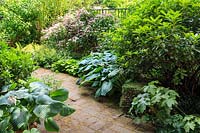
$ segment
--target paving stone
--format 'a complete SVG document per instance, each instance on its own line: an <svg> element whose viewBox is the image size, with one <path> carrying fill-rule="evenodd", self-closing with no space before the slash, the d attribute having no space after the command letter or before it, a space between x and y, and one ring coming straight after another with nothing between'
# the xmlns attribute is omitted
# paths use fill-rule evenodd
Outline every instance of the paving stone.
<svg viewBox="0 0 200 133"><path fill-rule="evenodd" d="M102 128L106 125L106 122L104 121L98 121L94 123L89 126L90 128L96 130L97 131Z"/></svg>
<svg viewBox="0 0 200 133"><path fill-rule="evenodd" d="M117 132L108 128L109 129L106 129L99 132L101 133L117 133Z"/></svg>
<svg viewBox="0 0 200 133"><path fill-rule="evenodd" d="M95 117L91 116L90 118L84 120L86 121L83 121L84 125L88 127L93 124L97 122L99 119Z"/></svg>
<svg viewBox="0 0 200 133"><path fill-rule="evenodd" d="M125 128L118 125L113 125L110 129L117 132L118 133L132 133L134 132L130 130Z"/></svg>

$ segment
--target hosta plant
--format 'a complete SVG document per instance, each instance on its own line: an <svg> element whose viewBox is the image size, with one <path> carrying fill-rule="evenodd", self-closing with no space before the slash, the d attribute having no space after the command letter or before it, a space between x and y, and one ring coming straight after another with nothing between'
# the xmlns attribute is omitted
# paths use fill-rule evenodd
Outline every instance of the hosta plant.
<svg viewBox="0 0 200 133"><path fill-rule="evenodd" d="M40 120L44 120L44 124L47 131L54 131L58 132L59 128L55 121L54 122L53 117L59 114L62 116L67 116L73 113L75 110L67 106L64 102L68 97L68 91L65 89L61 89L53 90L44 84L40 82L31 82L28 88L23 87L21 88L16 88L14 89L9 86L5 86L1 88L0 93L0 132L11 132L25 130L24 132L29 132L26 130L29 130L31 126L34 122L40 123ZM32 129L32 132L36 131L36 129Z"/></svg>
<svg viewBox="0 0 200 133"><path fill-rule="evenodd" d="M102 53L93 53L88 57L82 60L79 64L79 76L82 78L80 78L78 83L82 85L89 85L95 88L98 88L95 95L96 97L100 96L104 96L112 90L114 85L113 83L116 81L116 77L120 74L122 70L119 67L116 62L117 60L117 56L107 51L106 51Z"/></svg>

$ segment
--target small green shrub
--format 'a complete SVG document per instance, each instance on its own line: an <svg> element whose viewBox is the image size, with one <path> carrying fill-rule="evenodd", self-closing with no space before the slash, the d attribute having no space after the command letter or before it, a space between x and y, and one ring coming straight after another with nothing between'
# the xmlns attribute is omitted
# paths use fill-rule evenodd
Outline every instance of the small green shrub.
<svg viewBox="0 0 200 133"><path fill-rule="evenodd" d="M162 87L155 85L159 83L157 81L153 81L148 84L148 85L143 87L144 94L139 94L139 95L133 99L132 106L129 111L135 119L136 122L144 122L151 121L156 127L156 132L161 133L166 133L170 132L174 133L178 132L182 133L183 132L190 132L195 133L199 131L200 127L200 117L199 117L192 115L187 115L182 112L177 106L178 102L177 102L176 98L179 97L178 93L173 90L168 90L170 89ZM180 114L177 113L182 113Z"/></svg>
<svg viewBox="0 0 200 133"><path fill-rule="evenodd" d="M109 52L105 51L104 53L93 53L88 57L82 60L79 64L79 76L81 77L78 82L78 84L83 85L89 85L93 87L98 88L95 95L96 97L100 96L104 96L111 91L114 87L114 83L117 79L116 78L121 72L121 70L117 64L116 59L117 61L117 56ZM119 84L118 88L120 86Z"/></svg>
<svg viewBox="0 0 200 133"><path fill-rule="evenodd" d="M20 51L20 50L8 47L5 43L0 42L0 86L14 82L16 82L20 79L24 79L31 75L32 70L33 72L34 67L34 63L32 59L30 54L25 54L25 53Z"/></svg>
<svg viewBox="0 0 200 133"><path fill-rule="evenodd" d="M77 76L78 68L78 61L74 59L63 59L59 60L55 62L51 65L52 70L55 71L67 73L74 76Z"/></svg>
<svg viewBox="0 0 200 133"><path fill-rule="evenodd" d="M49 48L48 47L44 45L40 45L32 43L28 45L23 48L22 47L22 51L27 52L25 53L29 53L31 54L33 59L37 64L38 66L47 68L51 68L51 64L56 61L60 58L55 49Z"/></svg>
<svg viewBox="0 0 200 133"><path fill-rule="evenodd" d="M36 122L39 124L41 119L45 120L44 121L45 128L47 131L51 131L58 132L59 128L55 121L54 122L53 117L59 114L62 116L67 116L73 113L75 110L67 106L64 102L68 97L68 91L65 89L58 89L53 91L53 90L44 84L40 82L34 82L30 83L28 88L23 87L21 88L15 88L15 90L10 90L9 86L1 89L0 94L0 132L11 132L29 129L32 123Z"/></svg>
<svg viewBox="0 0 200 133"><path fill-rule="evenodd" d="M45 35L43 36L43 40L46 40L47 45L51 45L57 49L67 51L70 55L71 56L75 58L79 58L83 56L87 55L92 51L93 51L97 50L98 46L98 38L101 34L101 32L109 30L114 22L113 17L109 15L104 16L102 15L95 15L91 13L84 9L83 9L76 11L74 14L70 13L65 15L61 22L48 29L44 31Z"/></svg>

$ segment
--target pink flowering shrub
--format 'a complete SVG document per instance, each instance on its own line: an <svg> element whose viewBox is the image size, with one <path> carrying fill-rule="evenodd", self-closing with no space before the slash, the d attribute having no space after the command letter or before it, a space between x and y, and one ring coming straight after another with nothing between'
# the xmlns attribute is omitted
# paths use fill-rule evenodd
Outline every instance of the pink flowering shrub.
<svg viewBox="0 0 200 133"><path fill-rule="evenodd" d="M101 34L102 32L107 31L111 28L114 23L114 18L110 15L96 15L84 9L80 9L74 13L69 13L64 16L59 23L56 24L46 30L44 30L44 36L41 38L46 41L48 45L52 45L58 49L63 49L69 53L69 55L74 56L72 57L78 58L83 56L86 55L92 51L96 51L98 47L98 38Z"/></svg>

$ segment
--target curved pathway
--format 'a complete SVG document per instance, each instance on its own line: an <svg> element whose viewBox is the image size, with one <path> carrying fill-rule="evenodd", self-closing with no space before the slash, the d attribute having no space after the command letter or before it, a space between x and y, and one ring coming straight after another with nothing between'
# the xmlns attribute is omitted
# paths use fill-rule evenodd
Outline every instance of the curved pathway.
<svg viewBox="0 0 200 133"><path fill-rule="evenodd" d="M60 132L58 133L144 133L153 132L150 127L146 126L147 125L143 126L134 125L131 119L125 117L118 107L116 107L113 105L105 102L101 103L95 100L91 95L91 91L87 89L80 88L76 83L77 78L71 76L66 74L59 73L55 73L49 70L40 68L34 72L33 71L33 76L37 78L40 78L51 77L56 80L61 81L63 87L67 88L69 91L69 99L67 100L67 104L76 109L75 113L67 117L63 117L59 116L56 117L56 120L60 128ZM44 133L48 133L42 128L41 127L41 132Z"/></svg>

